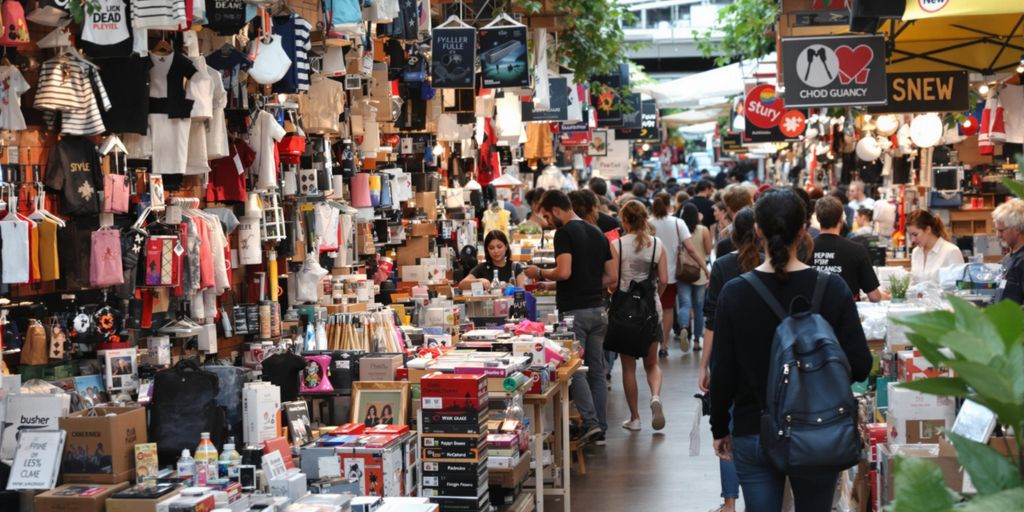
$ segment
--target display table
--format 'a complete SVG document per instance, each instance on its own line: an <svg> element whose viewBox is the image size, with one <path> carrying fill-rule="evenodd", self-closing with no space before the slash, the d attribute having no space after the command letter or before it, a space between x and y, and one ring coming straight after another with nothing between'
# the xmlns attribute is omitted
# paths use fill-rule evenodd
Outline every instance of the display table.
<svg viewBox="0 0 1024 512"><path fill-rule="evenodd" d="M524 396L524 403L532 406L534 424L538 431L534 435L534 458L537 462L535 471L536 489L536 511L543 512L545 496L562 496L564 501L563 510L571 511L570 474L571 456L569 448L569 387L573 375L580 371L585 371L582 360L575 357L557 370L555 383L544 394L528 394ZM555 465L564 471L560 487L545 488L543 474L543 443L546 436L540 430L544 408L550 403L554 403L555 398L559 399L554 410L554 455ZM556 454L560 454L561 462Z"/></svg>

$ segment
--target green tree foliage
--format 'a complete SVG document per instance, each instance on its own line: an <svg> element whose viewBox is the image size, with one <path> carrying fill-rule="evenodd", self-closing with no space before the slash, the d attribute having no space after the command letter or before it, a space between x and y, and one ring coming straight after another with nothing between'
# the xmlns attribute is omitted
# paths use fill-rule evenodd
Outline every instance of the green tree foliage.
<svg viewBox="0 0 1024 512"><path fill-rule="evenodd" d="M772 0L737 0L720 10L715 24L712 28L703 32L693 31L699 49L705 57L715 57L715 65L722 66L738 60L759 58L774 51L776 43L773 35L775 23L779 12L778 3ZM720 36L722 41L713 40Z"/></svg>

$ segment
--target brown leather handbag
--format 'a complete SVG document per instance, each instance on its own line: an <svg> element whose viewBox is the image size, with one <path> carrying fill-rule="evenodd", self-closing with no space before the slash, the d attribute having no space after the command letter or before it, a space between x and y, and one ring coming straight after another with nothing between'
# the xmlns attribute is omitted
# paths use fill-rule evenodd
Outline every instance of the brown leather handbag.
<svg viewBox="0 0 1024 512"><path fill-rule="evenodd" d="M46 365L49 361L48 355L49 353L46 329L39 320L32 319L30 322L25 335L25 340L20 355L20 364L27 365Z"/></svg>
<svg viewBox="0 0 1024 512"><path fill-rule="evenodd" d="M681 282L691 284L700 280L701 276L701 271L700 266L695 263L685 250L682 238L677 226L677 237L679 241L677 256L676 277L677 282Z"/></svg>

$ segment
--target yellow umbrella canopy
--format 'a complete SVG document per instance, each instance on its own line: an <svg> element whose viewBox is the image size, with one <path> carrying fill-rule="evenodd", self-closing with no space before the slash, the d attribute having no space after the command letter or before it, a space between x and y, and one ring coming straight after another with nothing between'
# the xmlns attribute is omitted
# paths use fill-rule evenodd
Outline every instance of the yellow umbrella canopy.
<svg viewBox="0 0 1024 512"><path fill-rule="evenodd" d="M887 70L898 72L952 70L965 70L988 75L1011 71L1019 65L1024 51L1024 5L1010 0L1003 0L999 9L980 9L990 2L975 0L981 6L973 11L980 14L920 17L916 19L907 19L919 13L910 8L919 4L918 0L908 0L903 21L894 20L880 27L880 32L885 32L892 50ZM1012 12L1006 12L1006 5L1013 5Z"/></svg>

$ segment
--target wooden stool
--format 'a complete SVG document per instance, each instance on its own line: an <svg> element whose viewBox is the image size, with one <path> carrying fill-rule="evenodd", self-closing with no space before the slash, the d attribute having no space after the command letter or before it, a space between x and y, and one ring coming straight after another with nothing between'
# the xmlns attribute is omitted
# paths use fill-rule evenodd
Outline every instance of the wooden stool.
<svg viewBox="0 0 1024 512"><path fill-rule="evenodd" d="M578 467L579 475L586 475L586 469L585 454L583 450L585 444L577 441L571 441L569 445L570 452L572 453L572 460ZM569 421L582 429L583 421L574 405L570 409Z"/></svg>

